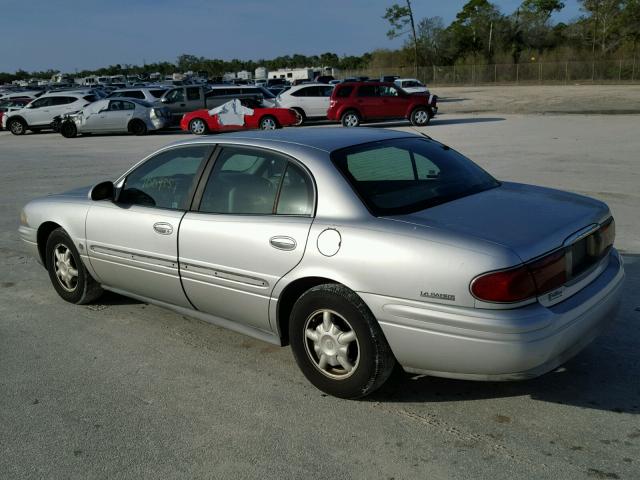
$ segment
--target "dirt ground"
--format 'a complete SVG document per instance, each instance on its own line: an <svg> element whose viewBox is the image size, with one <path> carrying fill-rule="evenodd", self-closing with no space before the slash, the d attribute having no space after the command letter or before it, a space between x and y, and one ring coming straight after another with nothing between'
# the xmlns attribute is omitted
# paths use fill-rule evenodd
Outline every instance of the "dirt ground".
<svg viewBox="0 0 640 480"><path fill-rule="evenodd" d="M431 91L439 96L440 108L441 113L476 113L481 112L551 114L629 114L640 113L640 85L575 85L544 86L540 85L516 86L435 87Z"/></svg>

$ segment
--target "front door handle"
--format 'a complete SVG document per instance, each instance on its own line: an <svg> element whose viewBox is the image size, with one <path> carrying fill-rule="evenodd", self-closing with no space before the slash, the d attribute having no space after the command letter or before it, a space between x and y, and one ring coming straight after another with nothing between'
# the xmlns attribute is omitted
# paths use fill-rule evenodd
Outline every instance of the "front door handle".
<svg viewBox="0 0 640 480"><path fill-rule="evenodd" d="M158 222L153 225L153 228L156 233L163 235L171 235L173 232L173 227L171 224L164 222Z"/></svg>
<svg viewBox="0 0 640 480"><path fill-rule="evenodd" d="M270 239L271 246L277 249L281 250L290 251L296 249L297 243L293 238L286 236L275 236Z"/></svg>

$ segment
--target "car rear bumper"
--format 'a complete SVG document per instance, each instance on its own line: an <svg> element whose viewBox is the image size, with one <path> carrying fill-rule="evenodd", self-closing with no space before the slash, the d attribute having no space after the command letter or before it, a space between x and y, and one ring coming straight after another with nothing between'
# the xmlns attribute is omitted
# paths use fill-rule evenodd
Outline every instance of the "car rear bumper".
<svg viewBox="0 0 640 480"><path fill-rule="evenodd" d="M538 303L511 310L496 310L465 308L431 304L364 293L360 294L378 320L396 358L406 371L444 377L477 380L516 380L536 377L554 369L575 355L587 345L615 318L624 277L622 261L618 253L612 249L607 268L593 282L568 299L551 307L545 307Z"/></svg>

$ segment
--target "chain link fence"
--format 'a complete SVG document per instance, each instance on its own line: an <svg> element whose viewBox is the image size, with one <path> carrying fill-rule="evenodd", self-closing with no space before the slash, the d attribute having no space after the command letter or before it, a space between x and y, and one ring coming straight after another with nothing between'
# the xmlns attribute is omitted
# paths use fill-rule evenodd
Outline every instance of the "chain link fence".
<svg viewBox="0 0 640 480"><path fill-rule="evenodd" d="M562 62L476 65L432 66L418 67L418 79L429 85L452 86L499 84L566 84L578 82L607 83L640 83L640 62L633 60L621 60L582 62ZM358 70L345 70L341 72L343 78L365 76L372 78L378 78L387 75L395 75L405 78L415 78L415 69L411 66L404 67L374 68Z"/></svg>

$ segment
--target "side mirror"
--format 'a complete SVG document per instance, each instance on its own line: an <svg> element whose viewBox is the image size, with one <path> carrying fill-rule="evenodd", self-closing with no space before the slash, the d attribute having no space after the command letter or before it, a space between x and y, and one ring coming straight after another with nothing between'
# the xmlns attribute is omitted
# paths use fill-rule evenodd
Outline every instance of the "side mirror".
<svg viewBox="0 0 640 480"><path fill-rule="evenodd" d="M114 200L115 196L115 190L113 182L109 181L105 181L97 184L94 186L92 188L89 195L91 200L95 201L102 200Z"/></svg>
<svg viewBox="0 0 640 480"><path fill-rule="evenodd" d="M171 103L169 99L166 97L161 97L160 100L163 103Z"/></svg>

